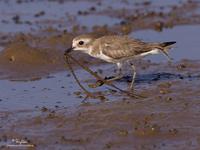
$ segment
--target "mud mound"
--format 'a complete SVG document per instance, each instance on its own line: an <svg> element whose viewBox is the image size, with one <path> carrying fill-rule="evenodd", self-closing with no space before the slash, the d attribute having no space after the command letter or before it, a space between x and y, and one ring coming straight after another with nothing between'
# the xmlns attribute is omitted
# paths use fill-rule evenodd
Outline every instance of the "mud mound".
<svg viewBox="0 0 200 150"><path fill-rule="evenodd" d="M50 63L52 63L56 61L54 57L53 60L51 56L50 57L46 50L39 49L30 47L27 43L12 43L8 48L4 49L0 55L1 60L1 64L3 60L4 64L5 63L15 64L20 63L36 65L40 65Z"/></svg>
<svg viewBox="0 0 200 150"><path fill-rule="evenodd" d="M2 74L4 77L13 79L13 76L15 79L25 77L40 76L53 72L62 68L64 63L63 58L63 52L53 49L44 49L31 47L28 43L24 42L16 42L11 44L0 53L0 66Z"/></svg>

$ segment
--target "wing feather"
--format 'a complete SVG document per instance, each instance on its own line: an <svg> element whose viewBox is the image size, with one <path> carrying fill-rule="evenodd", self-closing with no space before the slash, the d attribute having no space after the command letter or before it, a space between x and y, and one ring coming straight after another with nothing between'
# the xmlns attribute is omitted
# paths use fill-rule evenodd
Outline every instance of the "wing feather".
<svg viewBox="0 0 200 150"><path fill-rule="evenodd" d="M148 45L147 47L147 43L141 42L143 41L131 39L125 36L105 36L98 39L97 40L98 43L101 43L99 48L101 49L103 54L113 59L120 59L128 57L132 57L151 50L153 49Z"/></svg>

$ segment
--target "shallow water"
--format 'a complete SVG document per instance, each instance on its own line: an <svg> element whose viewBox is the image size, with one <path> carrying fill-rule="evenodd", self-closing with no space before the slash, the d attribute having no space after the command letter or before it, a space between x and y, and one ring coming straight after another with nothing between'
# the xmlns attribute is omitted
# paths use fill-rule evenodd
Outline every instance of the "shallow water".
<svg viewBox="0 0 200 150"><path fill-rule="evenodd" d="M118 24L122 21L121 20L117 18L113 18L108 16L92 15L87 15L89 16L81 16L77 18L77 22L84 26L86 26L90 28L92 28L94 26L99 25L97 26L112 25L110 26L117 24Z"/></svg>
<svg viewBox="0 0 200 150"><path fill-rule="evenodd" d="M41 1L27 2L23 2L18 4L14 1L8 1L6 4L4 1L0 1L0 21L1 19L0 25L1 27L0 32L10 33L21 32L28 32L40 29L44 29L48 27L52 27L62 29L70 29L75 24L77 24L90 27L94 25L105 25L103 24L111 25L119 22L120 20L116 18L115 19L107 16L99 15L84 15L79 17L78 12L84 12L89 10L90 8L95 6L95 11L102 10L108 6L106 5L97 5L97 2L79 1L75 2L69 1L61 3L57 2ZM11 19L17 15L19 16L19 23L16 23ZM38 14L43 11L43 14L37 17L34 16ZM121 4L120 1L117 5L117 6Z"/></svg>
<svg viewBox="0 0 200 150"><path fill-rule="evenodd" d="M14 1L8 1L6 4L4 1L0 1L0 16L1 24L0 22L1 27L0 32L27 32L33 30L37 30L41 28L52 27L58 28L59 24L64 24L66 25L62 28L64 29L68 28L69 29L73 23L69 20L68 16L77 14L78 11L88 9L93 6L93 3L85 1L81 2L66 2L62 4L58 2L40 1L29 2L25 2L18 4ZM14 23L13 19L11 18L17 15L20 16L19 21L23 23ZM43 12L44 14L38 17L35 17L35 15L41 13L39 12ZM30 24L24 22L28 21L32 24Z"/></svg>
<svg viewBox="0 0 200 150"><path fill-rule="evenodd" d="M104 0L99 4L98 1L69 1L58 3L60 2L51 2L46 0L40 1L16 3L16 1L10 0L6 2L4 1L0 1L0 32L6 33L27 32L33 32L40 29L44 29L48 27L58 28L58 29L62 30L66 29L70 30L74 25L79 25L86 26L90 28L94 25L111 25L119 23L121 19L113 17L114 16L110 17L106 15L101 15L101 13L110 9L127 9L131 11L137 8L145 9L143 5L136 5L146 1L130 1L126 2L122 1ZM156 10L160 11L159 6L165 6L167 10L167 8L174 5L185 2L186 0L177 1L169 0L171 1L154 0L147 7L149 11L156 11ZM79 12L91 12L90 8L95 8L94 12L88 15L80 15ZM18 18L13 19L17 15Z"/></svg>
<svg viewBox="0 0 200 150"><path fill-rule="evenodd" d="M18 81L0 80L0 97L1 111L28 109L32 110L32 109L45 107L52 108L63 108L74 107L78 106L83 102L85 94L81 94L83 93L71 75L70 77L68 71L64 72L57 73L37 81L28 81L24 82L22 81ZM82 70L77 69L76 73L81 82L87 87L87 84L97 81L87 73ZM97 91L102 91L107 90L105 87L97 88ZM108 68L112 68L112 66L107 66L102 65L101 67L105 69ZM94 103L99 102L99 100L93 100L90 102ZM91 91L95 92L95 89L88 89ZM112 94L108 97L112 100ZM92 67L93 70L96 70L96 67Z"/></svg>
<svg viewBox="0 0 200 150"><path fill-rule="evenodd" d="M81 99L76 98L73 96L73 92L77 91L78 88L76 84L73 84L73 82L70 78L66 76L66 72L62 73L59 73L49 78L40 80L39 81L21 82L2 80L0 81L1 85L0 90L1 108L1 110L18 110L24 108L29 109L33 109L36 107L51 107L51 108L56 106L60 107L64 106L66 107L75 105L80 104Z"/></svg>
<svg viewBox="0 0 200 150"><path fill-rule="evenodd" d="M164 29L163 32L158 32L151 30L147 30L134 32L129 36L132 37L144 40L144 41L153 42L158 41L156 42L175 41L177 42L174 46L174 48L169 51L170 56L175 60L173 61L178 61L182 59L188 59L199 60L200 58L200 48L199 50L200 44L199 40L200 30L200 26L198 25L187 25L183 26L178 26L171 29ZM156 56L152 56L147 58L147 59L151 59L152 61L161 62L159 61L165 62L167 61L166 57L162 55L158 55Z"/></svg>
<svg viewBox="0 0 200 150"><path fill-rule="evenodd" d="M4 48L5 47L1 47L0 45L0 50L1 52Z"/></svg>

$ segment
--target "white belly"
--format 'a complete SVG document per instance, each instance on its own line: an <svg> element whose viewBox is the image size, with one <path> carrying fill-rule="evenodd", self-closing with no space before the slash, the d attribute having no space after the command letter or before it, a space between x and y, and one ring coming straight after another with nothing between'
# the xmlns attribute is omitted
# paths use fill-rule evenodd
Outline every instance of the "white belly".
<svg viewBox="0 0 200 150"><path fill-rule="evenodd" d="M160 50L158 49L153 49L155 50L151 50L151 51L140 54L139 56L143 56L143 57L148 55L159 54L160 52Z"/></svg>
<svg viewBox="0 0 200 150"><path fill-rule="evenodd" d="M105 61L110 62L114 62L114 61L111 57L104 55L101 51L100 54L93 55L89 54L93 57L98 58Z"/></svg>

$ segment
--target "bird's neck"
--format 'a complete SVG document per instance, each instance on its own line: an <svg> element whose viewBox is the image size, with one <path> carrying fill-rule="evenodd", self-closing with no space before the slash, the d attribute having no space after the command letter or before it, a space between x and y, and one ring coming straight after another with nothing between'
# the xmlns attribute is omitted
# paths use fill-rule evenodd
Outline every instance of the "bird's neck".
<svg viewBox="0 0 200 150"><path fill-rule="evenodd" d="M89 46L87 52L89 55L92 55L93 48L91 47L93 46Z"/></svg>

